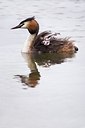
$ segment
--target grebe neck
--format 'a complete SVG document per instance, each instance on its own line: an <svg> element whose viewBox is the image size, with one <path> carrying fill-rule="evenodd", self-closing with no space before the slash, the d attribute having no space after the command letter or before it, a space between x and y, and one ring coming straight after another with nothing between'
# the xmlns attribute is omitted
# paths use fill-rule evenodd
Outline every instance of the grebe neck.
<svg viewBox="0 0 85 128"><path fill-rule="evenodd" d="M24 45L22 51L23 53L27 53L31 52L34 44L34 41L37 35L35 34L30 34L30 35L24 43Z"/></svg>

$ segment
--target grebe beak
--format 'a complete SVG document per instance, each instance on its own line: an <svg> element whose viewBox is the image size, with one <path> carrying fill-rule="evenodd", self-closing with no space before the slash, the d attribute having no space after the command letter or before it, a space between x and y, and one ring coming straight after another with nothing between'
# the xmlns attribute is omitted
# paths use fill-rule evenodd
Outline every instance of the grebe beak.
<svg viewBox="0 0 85 128"><path fill-rule="evenodd" d="M17 29L22 27L23 25L24 24L20 24L16 26L10 29Z"/></svg>

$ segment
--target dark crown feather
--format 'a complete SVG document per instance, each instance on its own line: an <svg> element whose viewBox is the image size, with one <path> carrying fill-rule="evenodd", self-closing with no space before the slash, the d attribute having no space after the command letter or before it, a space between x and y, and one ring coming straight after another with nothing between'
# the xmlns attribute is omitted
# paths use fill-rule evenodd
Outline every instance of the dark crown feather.
<svg viewBox="0 0 85 128"><path fill-rule="evenodd" d="M28 18L20 22L20 24L23 24L25 22L30 21L35 19L35 16Z"/></svg>

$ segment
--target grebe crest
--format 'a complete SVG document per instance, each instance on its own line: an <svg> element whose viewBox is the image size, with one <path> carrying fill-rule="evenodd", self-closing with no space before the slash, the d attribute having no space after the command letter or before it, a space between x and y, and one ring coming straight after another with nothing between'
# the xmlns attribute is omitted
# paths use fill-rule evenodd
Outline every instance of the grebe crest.
<svg viewBox="0 0 85 128"><path fill-rule="evenodd" d="M39 34L38 35L39 29L39 25L37 21L36 22L35 17L31 17L29 18L28 18L20 22L20 24L15 27L14 27L11 29L23 28L28 30L30 34L29 38L28 38L24 44L24 46L22 50L22 52L28 53L34 51L45 52L49 52L64 53L62 52L70 53L70 52L74 53L79 50L78 49L75 45L74 47L73 41L69 40L69 38L62 38L57 36L61 34L59 33L53 33L50 31L45 31Z"/></svg>

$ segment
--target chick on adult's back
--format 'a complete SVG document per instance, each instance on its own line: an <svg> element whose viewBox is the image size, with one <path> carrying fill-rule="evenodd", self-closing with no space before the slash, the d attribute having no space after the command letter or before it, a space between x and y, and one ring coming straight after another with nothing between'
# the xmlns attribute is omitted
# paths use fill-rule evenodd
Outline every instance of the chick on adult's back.
<svg viewBox="0 0 85 128"><path fill-rule="evenodd" d="M15 27L14 27L11 29L23 28L27 29L29 31L30 35L29 37L24 44L24 46L22 50L22 52L23 52L27 53L36 51L39 52L48 52L52 53L50 52L63 53L76 53L74 52L78 51L78 49L69 38L62 38L58 36L60 34L58 33L53 33L50 31L45 31L39 34L38 35L39 29L39 25L37 21L36 21L34 17L30 17L32 18L26 18L28 19L21 21L23 22L19 22L21 23Z"/></svg>

